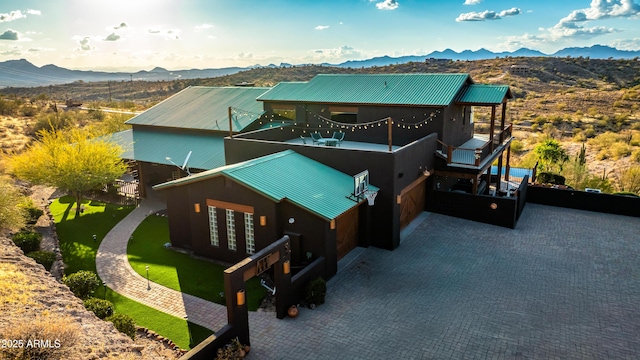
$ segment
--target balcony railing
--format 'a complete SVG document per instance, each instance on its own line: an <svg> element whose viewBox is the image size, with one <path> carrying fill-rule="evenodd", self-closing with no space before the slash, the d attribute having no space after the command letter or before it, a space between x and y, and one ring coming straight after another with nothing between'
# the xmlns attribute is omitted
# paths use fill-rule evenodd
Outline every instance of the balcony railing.
<svg viewBox="0 0 640 360"><path fill-rule="evenodd" d="M455 147L444 143L438 140L438 152L447 160L447 164L479 166L482 161L487 157L492 154L494 150L511 138L512 134L512 126L511 124L503 130L495 134L492 141L488 141L480 147L472 148L461 146L463 147Z"/></svg>

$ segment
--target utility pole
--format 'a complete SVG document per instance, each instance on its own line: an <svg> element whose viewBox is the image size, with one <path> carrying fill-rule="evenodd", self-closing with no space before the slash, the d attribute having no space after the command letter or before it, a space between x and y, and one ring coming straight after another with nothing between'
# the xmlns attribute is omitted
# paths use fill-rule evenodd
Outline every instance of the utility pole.
<svg viewBox="0 0 640 360"><path fill-rule="evenodd" d="M108 81L109 98L109 103L113 102L112 101L112 95L110 81Z"/></svg>

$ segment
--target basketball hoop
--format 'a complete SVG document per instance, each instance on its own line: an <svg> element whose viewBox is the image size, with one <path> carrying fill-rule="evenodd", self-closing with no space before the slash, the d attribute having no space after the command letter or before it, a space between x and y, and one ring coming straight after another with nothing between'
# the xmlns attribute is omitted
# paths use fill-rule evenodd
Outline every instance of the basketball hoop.
<svg viewBox="0 0 640 360"><path fill-rule="evenodd" d="M375 199L378 193L377 191L371 191L367 190L363 192L363 194L366 198L369 206L373 206L374 204Z"/></svg>

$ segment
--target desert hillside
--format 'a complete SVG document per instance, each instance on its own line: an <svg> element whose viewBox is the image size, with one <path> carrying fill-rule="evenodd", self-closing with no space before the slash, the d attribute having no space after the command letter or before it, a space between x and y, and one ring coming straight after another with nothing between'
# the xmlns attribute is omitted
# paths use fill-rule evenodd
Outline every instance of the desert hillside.
<svg viewBox="0 0 640 360"><path fill-rule="evenodd" d="M112 323L101 320L83 306L82 301L73 295L68 287L60 283L40 265L27 256L6 237L0 237L0 312L2 316L0 323L1 344L0 359L12 359L16 358L37 359L177 359L178 352L166 348L164 344L139 336L135 342L115 329Z"/></svg>

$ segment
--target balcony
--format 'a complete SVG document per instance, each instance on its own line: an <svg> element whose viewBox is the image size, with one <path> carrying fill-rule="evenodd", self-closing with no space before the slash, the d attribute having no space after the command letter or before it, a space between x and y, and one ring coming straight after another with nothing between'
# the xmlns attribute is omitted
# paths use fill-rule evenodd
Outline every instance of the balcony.
<svg viewBox="0 0 640 360"><path fill-rule="evenodd" d="M465 167L473 167L477 168L489 161L493 161L504 149L509 144L512 139L512 125L510 125L502 131L495 133L492 141L489 134L477 134L471 139L458 147L453 146L446 144L439 140L436 152L439 156L447 161L447 165Z"/></svg>

